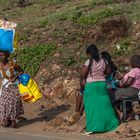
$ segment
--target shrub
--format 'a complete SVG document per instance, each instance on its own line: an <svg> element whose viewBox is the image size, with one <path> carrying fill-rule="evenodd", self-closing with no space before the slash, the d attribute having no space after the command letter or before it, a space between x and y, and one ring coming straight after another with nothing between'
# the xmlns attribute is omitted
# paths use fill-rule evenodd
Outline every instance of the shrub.
<svg viewBox="0 0 140 140"><path fill-rule="evenodd" d="M29 73L32 76L34 76L38 71L40 67L40 64L49 56L54 52L56 47L55 46L54 44L50 44L46 45L35 46L29 47L25 47L21 49L14 53L13 57L16 57L17 62L18 62L25 72Z"/></svg>

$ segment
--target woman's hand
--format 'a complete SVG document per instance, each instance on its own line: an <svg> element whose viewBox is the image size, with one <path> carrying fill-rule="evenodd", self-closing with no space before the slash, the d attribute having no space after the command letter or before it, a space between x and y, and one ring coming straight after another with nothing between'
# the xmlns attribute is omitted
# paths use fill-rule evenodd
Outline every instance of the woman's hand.
<svg viewBox="0 0 140 140"><path fill-rule="evenodd" d="M118 85L119 88L123 88L123 84L121 80L119 83L119 87Z"/></svg>
<svg viewBox="0 0 140 140"><path fill-rule="evenodd" d="M12 77L12 79L11 77L9 81L12 83L16 80L16 77Z"/></svg>
<svg viewBox="0 0 140 140"><path fill-rule="evenodd" d="M84 87L86 83L86 79L88 74L88 67L84 66L83 65L80 75L80 86L83 87Z"/></svg>
<svg viewBox="0 0 140 140"><path fill-rule="evenodd" d="M80 86L83 87L85 87L86 81L84 78L81 82Z"/></svg>
<svg viewBox="0 0 140 140"><path fill-rule="evenodd" d="M126 82L125 80L122 84L122 87L125 87L123 88L128 87L134 82L135 78L129 76Z"/></svg>
<svg viewBox="0 0 140 140"><path fill-rule="evenodd" d="M117 71L116 75L118 76L116 76L118 80L122 80L124 76L121 72Z"/></svg>

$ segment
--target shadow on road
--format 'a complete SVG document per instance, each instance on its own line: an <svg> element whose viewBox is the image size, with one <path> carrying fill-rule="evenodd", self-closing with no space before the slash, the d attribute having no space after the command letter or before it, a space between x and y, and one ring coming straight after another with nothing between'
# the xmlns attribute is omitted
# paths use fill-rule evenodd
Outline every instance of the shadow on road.
<svg viewBox="0 0 140 140"><path fill-rule="evenodd" d="M52 108L48 110L42 111L42 112L38 114L38 116L29 120L22 120L18 122L17 127L22 127L23 126L32 124L36 122L49 121L50 121L56 117L58 115L68 110L69 108L69 106L67 105L59 105L61 106L57 106Z"/></svg>

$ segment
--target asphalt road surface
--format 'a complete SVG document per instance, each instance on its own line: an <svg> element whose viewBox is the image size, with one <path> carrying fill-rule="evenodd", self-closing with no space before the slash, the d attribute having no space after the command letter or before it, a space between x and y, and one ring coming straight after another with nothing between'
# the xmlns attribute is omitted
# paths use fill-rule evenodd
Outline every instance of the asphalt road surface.
<svg viewBox="0 0 140 140"><path fill-rule="evenodd" d="M28 131L28 133L16 131L11 131L9 130L11 129L7 130L8 129L4 130L0 128L0 140L85 140L88 138L86 137L82 138L84 137L74 136L70 136L72 135L66 136L61 136L59 135L60 136L53 134L55 135L51 134L37 134L29 133ZM93 140L95 140L94 138Z"/></svg>
<svg viewBox="0 0 140 140"><path fill-rule="evenodd" d="M11 133L5 132L0 132L0 140L74 140L72 139L74 138L70 138L60 137L54 136L40 135L34 134L20 133L16 133L12 132L14 133L9 132ZM74 139L75 140L80 140L78 139Z"/></svg>

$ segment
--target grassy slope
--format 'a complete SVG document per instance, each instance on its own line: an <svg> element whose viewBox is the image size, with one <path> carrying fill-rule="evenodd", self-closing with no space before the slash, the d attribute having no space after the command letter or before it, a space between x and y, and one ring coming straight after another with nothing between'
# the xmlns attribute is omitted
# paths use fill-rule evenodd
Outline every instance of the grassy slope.
<svg viewBox="0 0 140 140"><path fill-rule="evenodd" d="M129 23L138 22L140 21L140 0L135 0L131 3L127 3L119 2L119 0L27 0L32 4L23 8L16 5L16 0L1 0L0 3L0 9L1 13L0 18L6 17L10 20L14 21L18 23L18 30L20 34L20 46L28 47L26 50L30 47L28 46L36 46L38 47L43 45L48 46L55 46L53 45L46 45L49 44L54 44L58 46L56 51L58 51L61 55L60 60L55 60L60 64L64 66L70 66L74 65L75 66L80 65L76 62L77 60L80 62L85 59L82 52L85 50L82 46L94 40L90 39L86 39L101 23L105 21L122 15L126 16ZM22 55L19 55L18 60L22 64L24 68L32 74L30 75L35 75L35 74L39 68L39 66L44 59L48 52L33 60L35 54L31 53L35 51L37 55L41 51L45 51L42 49L38 49L38 50L34 47L34 50L30 49L27 51L21 50ZM118 40L117 39L117 43L121 44L123 48L127 49L127 45L131 44L132 37L131 35L124 39ZM109 44L113 42L113 40L109 43L99 41L98 44L100 48L104 48L101 46L109 46ZM116 51L114 56L122 55L127 52L122 50L120 52ZM31 59L31 63L36 63L36 67L25 66ZM75 58L75 53L80 53L80 57ZM129 49L129 54L133 54L133 50ZM53 48L51 52L57 47L53 47ZM37 63L40 59L40 63ZM26 56L30 55L30 57ZM26 57L26 59L22 58ZM32 69L36 69L35 71Z"/></svg>

